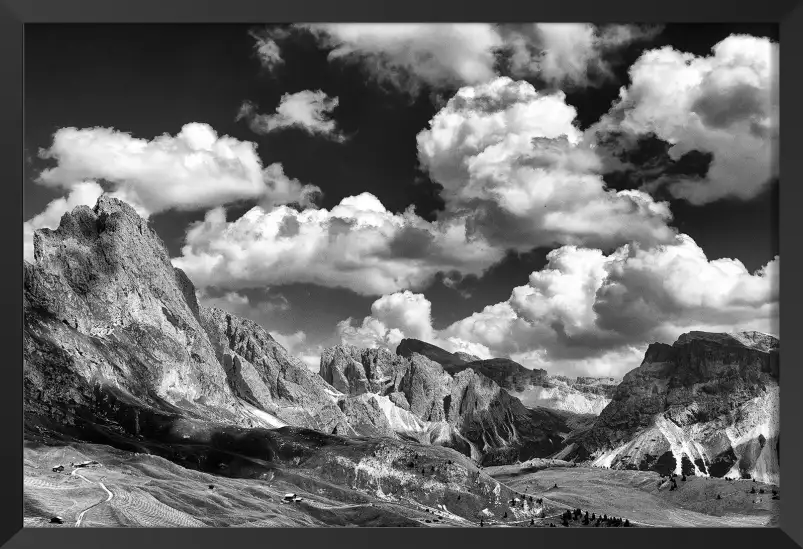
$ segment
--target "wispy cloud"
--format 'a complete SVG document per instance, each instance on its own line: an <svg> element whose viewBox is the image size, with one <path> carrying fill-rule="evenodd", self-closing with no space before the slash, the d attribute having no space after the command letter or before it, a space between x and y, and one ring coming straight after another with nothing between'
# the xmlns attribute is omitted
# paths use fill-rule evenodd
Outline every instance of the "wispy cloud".
<svg viewBox="0 0 803 549"><path fill-rule="evenodd" d="M312 135L319 135L338 142L343 142L347 139L338 129L336 123L331 117L339 102L338 97L330 98L321 90L314 91L307 90L295 93L283 95L274 114L261 114L257 112L257 105L249 101L244 102L237 116L237 120L246 119L250 128L256 133L265 134L291 128L301 129Z"/></svg>
<svg viewBox="0 0 803 549"><path fill-rule="evenodd" d="M336 24L301 24L293 26L293 31L282 31L279 39L270 28L255 37L258 47L266 49L268 59L280 58L278 42L290 38L294 32L308 32L314 36L322 48L329 50L329 58L331 62L359 64L376 82L415 95L425 87L435 90L487 83L500 75L500 59L509 65L514 77L537 77L551 83L576 86L595 85L612 75L610 69L611 53L635 41L650 39L660 31L660 27L617 25L599 27L589 24L546 24L512 25L481 23L407 23L393 24L340 23Z"/></svg>
<svg viewBox="0 0 803 549"><path fill-rule="evenodd" d="M278 67L284 64L284 60L281 55L281 50L277 41L286 38L289 34L287 30L275 27L271 28L267 28L252 29L249 33L254 40L254 47L255 53L260 62L261 66L269 71L273 71Z"/></svg>

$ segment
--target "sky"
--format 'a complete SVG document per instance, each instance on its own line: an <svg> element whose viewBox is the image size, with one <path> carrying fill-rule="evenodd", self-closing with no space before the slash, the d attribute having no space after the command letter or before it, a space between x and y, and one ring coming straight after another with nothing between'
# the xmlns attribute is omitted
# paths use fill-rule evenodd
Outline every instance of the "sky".
<svg viewBox="0 0 803 549"><path fill-rule="evenodd" d="M393 349L404 336L484 358L504 357L557 374L619 376L638 366L649 343L671 342L688 330L778 332L778 35L774 25L456 24L142 25L28 25L25 34L25 258L33 260L33 230L57 227L62 214L107 192L131 204L162 238L174 262L195 283L200 301L255 320L315 371L323 348L340 343Z"/></svg>

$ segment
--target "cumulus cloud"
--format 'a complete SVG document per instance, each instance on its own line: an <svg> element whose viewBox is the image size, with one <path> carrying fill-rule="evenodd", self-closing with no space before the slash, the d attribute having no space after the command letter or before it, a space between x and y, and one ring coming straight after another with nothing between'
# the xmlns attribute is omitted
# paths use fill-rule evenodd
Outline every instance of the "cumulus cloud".
<svg viewBox="0 0 803 549"><path fill-rule="evenodd" d="M750 273L739 260L727 259L710 260L690 237L681 234L672 245L645 248L628 244L607 255L599 250L567 246L551 251L544 269L531 273L528 284L515 288L507 301L492 305L439 331L426 324L431 309L425 296L397 294L380 298L372 307L371 314L359 324L350 319L337 326L342 340L371 347L384 346L393 349L403 337L415 337L453 351L461 350L483 357L509 357L527 366L544 368L551 372L575 375L622 375L640 362L647 344L656 341L671 343L682 333L694 330L715 331L758 330L777 334L779 257L755 273ZM415 322L401 322L399 318L414 318Z"/></svg>
<svg viewBox="0 0 803 549"><path fill-rule="evenodd" d="M487 84L462 88L433 118L429 127L417 136L419 160L432 178L443 186L441 194L446 204L445 217L470 213L473 229L498 245L521 251L556 244L578 244L610 247L634 240L649 244L670 242L676 232L667 225L672 215L666 203L658 203L641 191L608 191L598 171L602 166L594 150L583 143L582 134L575 124L576 110L566 103L564 93L542 94L527 82L501 77Z"/></svg>
<svg viewBox="0 0 803 549"><path fill-rule="evenodd" d="M103 190L98 184L92 181L83 181L75 184L67 197L58 198L50 202L43 211L23 224L23 249L24 259L28 261L34 261L33 235L35 231L42 228L55 229L59 226L62 216L76 207L82 205L94 207Z"/></svg>
<svg viewBox="0 0 803 549"><path fill-rule="evenodd" d="M509 357L527 368L536 369L543 369L554 375L562 375L570 377L585 376L608 377L621 378L624 374L637 367L642 363L646 349L645 345L627 345L619 348L602 350L596 355L581 358L559 359L551 357L547 351L537 350L513 354Z"/></svg>
<svg viewBox="0 0 803 549"><path fill-rule="evenodd" d="M416 294L409 291L405 291L383 296L373 303L371 309L371 316L365 318L360 326L353 326L353 319L348 319L338 323L338 331L341 341L355 345L372 348L379 346L393 349L405 337L413 338L425 341L431 341L434 333L432 326L431 311L431 303L421 294Z"/></svg>
<svg viewBox="0 0 803 549"><path fill-rule="evenodd" d="M621 91L620 100L593 131L602 133L621 132L627 137L652 134L672 145L668 153L675 161L690 151L700 151L714 155L706 177L665 176L652 183L647 190L666 185L672 195L698 205L729 197L747 200L759 194L769 180L778 175L779 98L778 75L779 45L767 39L743 35L732 35L714 46L711 56L699 57L667 47L645 52L630 69L631 85Z"/></svg>
<svg viewBox="0 0 803 549"><path fill-rule="evenodd" d="M51 147L40 151L40 158L55 160L56 165L41 172L37 182L46 186L71 189L85 180L102 180L115 195L135 206L141 214L153 214L172 209L181 210L205 209L241 200L259 200L267 206L293 202L309 205L320 190L316 187L302 184L285 176L281 166L276 163L264 169L254 143L219 135L208 124L192 123L185 125L176 136L165 134L148 141L111 128L62 128L55 133Z"/></svg>
<svg viewBox="0 0 803 549"><path fill-rule="evenodd" d="M173 263L184 270L198 287L214 286L229 290L289 283L310 283L323 286L347 288L364 295L382 295L403 289L424 287L441 271L457 271L478 276L502 257L502 251L489 245L481 238L468 235L465 219L457 218L430 224L414 214L412 208L400 215L387 211L378 199L369 193L345 198L330 211L325 209L297 211L286 206L267 210L257 206L237 220L229 222L222 207L206 213L205 220L190 227L181 256Z"/></svg>
<svg viewBox="0 0 803 549"><path fill-rule="evenodd" d="M522 25L506 31L506 42L511 51L510 62L512 74L521 77L536 75L547 83L557 86L596 86L614 77L609 59L610 53L636 41L652 39L660 31L660 27L642 27L630 25L613 25L601 27L586 23L537 23L530 25Z"/></svg>
<svg viewBox="0 0 803 549"><path fill-rule="evenodd" d="M414 294L408 290L404 292L383 296L372 304L372 316L381 320L391 329L398 329L411 337L422 340L430 338L432 334L431 304L422 294Z"/></svg>
<svg viewBox="0 0 803 549"><path fill-rule="evenodd" d="M275 113L269 115L257 113L257 106L250 102L244 102L236 119L246 119L254 133L265 134L288 128L296 128L301 129L312 135L320 135L341 142L346 140L345 136L337 129L335 121L331 119L332 112L338 105L338 97L330 98L322 90L315 91L306 90L296 93L283 95Z"/></svg>
<svg viewBox="0 0 803 549"><path fill-rule="evenodd" d="M405 334L398 329L390 328L380 321L370 316L364 318L362 323L355 325L354 319L350 318L343 320L337 324L337 331L342 343L353 345L362 348L375 348L379 347L394 350L401 340L405 338Z"/></svg>
<svg viewBox="0 0 803 549"><path fill-rule="evenodd" d="M321 348L316 349L310 350L307 354L303 354L299 356L300 359L309 370L318 374L320 366L320 360L322 352Z"/></svg>
<svg viewBox="0 0 803 549"><path fill-rule="evenodd" d="M779 257L755 273L750 273L740 261L732 259L708 260L702 249L688 236L680 234L674 244L649 249L627 244L607 256L598 250L567 246L554 250L547 256L549 263L543 270L532 273L528 284L514 289L508 301L490 307L448 327L445 334L481 343L501 354L529 356L545 361L595 360L599 364L605 353L621 354L628 347L642 347L652 341L672 342L682 333L690 330L727 331L750 329L777 333Z"/></svg>
<svg viewBox="0 0 803 549"><path fill-rule="evenodd" d="M777 332L777 314L779 279L779 257L755 273L749 273L740 261L726 258L708 261L705 254L690 237L683 235L677 245L664 247L657 250L641 250L632 246L617 257L609 257L607 268L608 276L597 292L594 308L598 318L597 324L602 329L612 331L627 337L641 337L645 334L685 325L702 325L717 326L747 323L765 331Z"/></svg>
<svg viewBox="0 0 803 549"><path fill-rule="evenodd" d="M440 338L432 327L431 304L424 295L407 291L382 296L371 305L371 315L364 318L361 323L356 323L351 317L338 323L337 332L342 342L365 348L385 347L393 351L403 338L413 338L437 345L452 352L462 351L484 358L491 358L488 347L454 337Z"/></svg>

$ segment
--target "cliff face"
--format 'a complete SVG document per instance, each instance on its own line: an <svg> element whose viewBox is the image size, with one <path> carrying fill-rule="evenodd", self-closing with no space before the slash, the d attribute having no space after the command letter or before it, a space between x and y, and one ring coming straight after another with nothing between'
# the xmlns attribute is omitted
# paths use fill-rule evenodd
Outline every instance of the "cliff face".
<svg viewBox="0 0 803 549"><path fill-rule="evenodd" d="M201 325L192 285L182 272L173 268L163 244L142 219L125 203L102 196L94 209L80 207L64 216L58 229L37 231L34 238L35 264L25 263L24 297L25 319L25 379L26 405L43 413L66 413L62 404L91 405L93 385L111 385L153 406L175 406L196 414L206 408L213 418L238 422L237 400L227 385L226 376Z"/></svg>
<svg viewBox="0 0 803 549"><path fill-rule="evenodd" d="M755 332L732 334L714 334L691 332L680 337L673 345L653 344L648 348L642 365L627 374L617 389L610 404L603 410L591 428L572 437L566 456L582 459L590 458L595 464L608 467L671 470L679 473L734 477L750 475L763 481L777 483L779 474L778 455L779 342L776 338Z"/></svg>
<svg viewBox="0 0 803 549"><path fill-rule="evenodd" d="M260 326L249 320L239 318L217 308L201 308L201 322L226 373L230 386L240 398L291 425L309 428L328 433L336 431L342 434L349 434L348 422L342 411L337 405L337 393L320 377L309 371L299 360L292 356Z"/></svg>
<svg viewBox="0 0 803 549"><path fill-rule="evenodd" d="M403 359L384 349L362 349L347 345L333 347L325 350L321 357L319 376L338 391L348 395L357 395L365 393L383 393L388 385L394 379L398 372L402 372L406 367Z"/></svg>
<svg viewBox="0 0 803 549"><path fill-rule="evenodd" d="M493 380L503 388L510 391L521 391L533 384L541 383L548 377L546 371L542 369L528 369L511 360L503 358L495 358L484 360L462 353L450 353L434 345L414 339L403 339L399 344L396 350L396 354L406 357L410 357L416 354L426 357L430 360L439 364L447 373L454 375L466 369L472 369Z"/></svg>

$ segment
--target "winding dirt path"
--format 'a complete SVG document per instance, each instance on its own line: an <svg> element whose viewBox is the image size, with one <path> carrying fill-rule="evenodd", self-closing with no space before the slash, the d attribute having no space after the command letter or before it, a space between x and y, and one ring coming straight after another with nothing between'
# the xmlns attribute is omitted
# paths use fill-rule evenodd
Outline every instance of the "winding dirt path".
<svg viewBox="0 0 803 549"><path fill-rule="evenodd" d="M107 498L96 503L85 509L78 514L75 527L80 527L86 513L99 505L111 501L114 495L101 481L94 482L89 480L78 472L78 469L74 469L71 473L72 476L76 476L91 484L97 484L106 492Z"/></svg>

